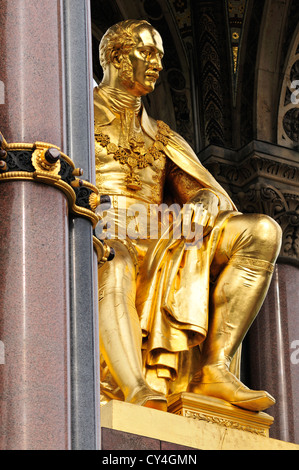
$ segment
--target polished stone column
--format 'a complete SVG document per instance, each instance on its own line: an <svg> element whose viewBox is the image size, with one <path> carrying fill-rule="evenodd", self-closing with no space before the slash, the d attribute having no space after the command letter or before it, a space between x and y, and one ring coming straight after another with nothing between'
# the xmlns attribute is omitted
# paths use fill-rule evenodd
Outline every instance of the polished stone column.
<svg viewBox="0 0 299 470"><path fill-rule="evenodd" d="M0 29L1 33L0 50L1 63L0 74L0 79L4 86L4 104L0 104L0 122L1 130L8 142L33 142L37 140L49 142L63 148L64 138L64 89L61 85L63 78L64 58L62 45L61 0L41 0L37 2L30 0L0 0Z"/></svg>
<svg viewBox="0 0 299 470"><path fill-rule="evenodd" d="M1 203L0 226L0 338L4 345L5 351L4 364L0 364L0 450L13 450L68 449L70 445L69 418L69 351L68 340L69 334L68 255L68 211L66 198L61 192L51 187L28 181L9 181L0 183L0 199Z"/></svg>
<svg viewBox="0 0 299 470"><path fill-rule="evenodd" d="M297 266L277 263L269 292L263 306L248 335L248 342L250 346L250 386L257 389L265 389L276 398L277 403L266 412L274 416L274 423L270 430L270 436L285 441L299 443L299 356L299 339L299 317L298 313L299 297L299 270Z"/></svg>
<svg viewBox="0 0 299 470"><path fill-rule="evenodd" d="M69 271L68 210L66 197L61 191L49 185L23 180L1 180L0 185L0 251L1 255L0 272L0 338L5 348L5 364L0 364L0 449L69 449L71 440L70 425ZM44 141L63 148L65 141L64 70L64 51L62 46L63 28L60 1L0 0L0 27L1 33L0 50L1 62L0 79L4 86L4 103L0 105L0 129L8 142L27 142Z"/></svg>

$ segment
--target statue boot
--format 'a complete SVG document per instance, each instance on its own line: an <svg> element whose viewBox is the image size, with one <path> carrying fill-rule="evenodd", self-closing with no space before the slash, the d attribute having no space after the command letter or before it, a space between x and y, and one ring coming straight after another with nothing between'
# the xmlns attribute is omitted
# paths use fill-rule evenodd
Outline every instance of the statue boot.
<svg viewBox="0 0 299 470"><path fill-rule="evenodd" d="M101 305L100 320L101 324L100 349L103 356L115 381L122 391L126 402L142 406L153 408L167 412L167 402L166 397L152 389L145 380L142 369L141 348L141 339L140 326L138 320L134 321L130 315L128 317L123 311L123 304L116 302L114 308L111 307L105 311L104 304ZM118 323L118 329L111 328L112 325ZM109 324L109 332L105 329L105 325ZM109 294L106 299L109 303ZM112 300L117 300L114 295Z"/></svg>
<svg viewBox="0 0 299 470"><path fill-rule="evenodd" d="M269 286L273 270L273 263L254 258L234 256L221 273L213 290L211 301L211 315L208 335L203 345L201 362L199 370L194 376L188 387L188 392L216 397L242 408L253 411L260 411L266 409L275 403L274 398L265 391L259 391L251 390L242 383L230 370L231 362L245 335L256 316L263 302Z"/></svg>
<svg viewBox="0 0 299 470"><path fill-rule="evenodd" d="M100 350L112 376L123 393L125 402L160 410L167 411L167 400L165 396L151 388L147 383L143 375L141 347L142 343L142 337L138 315L135 306L135 269L127 250L121 243L117 243L116 256L112 263L106 263L99 271L99 311L100 333Z"/></svg>

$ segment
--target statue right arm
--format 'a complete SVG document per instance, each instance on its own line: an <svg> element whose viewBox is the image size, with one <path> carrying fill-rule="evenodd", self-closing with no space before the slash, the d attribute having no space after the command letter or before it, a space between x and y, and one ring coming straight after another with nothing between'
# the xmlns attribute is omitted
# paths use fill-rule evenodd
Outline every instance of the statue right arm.
<svg viewBox="0 0 299 470"><path fill-rule="evenodd" d="M167 177L167 185L172 196L175 201L182 205L189 203L194 210L195 215L194 222L203 227L203 235L206 236L212 229L219 212L225 210L231 210L231 205L224 196L216 191L202 185L194 178L175 165L173 162L169 162L169 169ZM195 210L195 207L200 210ZM201 205L201 211L199 208Z"/></svg>

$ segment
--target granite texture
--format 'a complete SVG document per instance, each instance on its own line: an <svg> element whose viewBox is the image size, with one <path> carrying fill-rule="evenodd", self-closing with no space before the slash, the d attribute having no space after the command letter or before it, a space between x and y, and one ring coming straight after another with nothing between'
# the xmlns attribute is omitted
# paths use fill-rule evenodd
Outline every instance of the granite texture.
<svg viewBox="0 0 299 470"><path fill-rule="evenodd" d="M69 353L68 242L68 215L67 202L63 193L53 187L28 181L0 182L0 198L1 204L0 223L0 338L5 346L5 364L0 365L0 449L9 450L14 449L27 450L68 449L70 440L69 383L70 362Z"/></svg>
<svg viewBox="0 0 299 470"><path fill-rule="evenodd" d="M194 450L193 448L181 445L139 435L111 429L107 428L102 428L101 434L102 442L102 446L101 448L103 451L108 450L136 450L159 451L170 450L175 451L190 450Z"/></svg>
<svg viewBox="0 0 299 470"><path fill-rule="evenodd" d="M63 128L64 104L63 89L61 85L63 78L63 65L60 5L60 0L39 0L38 2L30 0L0 0L0 29L1 33L0 50L1 63L0 74L0 81L4 82L5 92L5 103L0 105L0 130L8 142L25 142L46 141L63 148Z"/></svg>
<svg viewBox="0 0 299 470"><path fill-rule="evenodd" d="M292 363L291 356L294 351L291 346L294 341L299 341L299 314L298 310L299 300L299 269L295 265L277 264L269 291L263 306L257 318L251 328L246 341L250 356L249 386L256 389L265 389L275 397L277 403L266 411L275 418L270 430L270 437L290 442L299 443L299 364Z"/></svg>

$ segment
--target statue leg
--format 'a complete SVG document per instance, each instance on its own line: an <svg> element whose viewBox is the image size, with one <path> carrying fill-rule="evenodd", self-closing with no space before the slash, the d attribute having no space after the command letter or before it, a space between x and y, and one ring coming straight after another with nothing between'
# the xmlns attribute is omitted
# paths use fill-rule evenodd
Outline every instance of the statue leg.
<svg viewBox="0 0 299 470"><path fill-rule="evenodd" d="M229 371L231 360L260 309L269 287L275 262L279 252L281 240L281 231L276 222L266 216L249 214L235 216L228 221L222 235L212 267L218 275L211 296L209 328L208 334L203 346L201 367L189 385L188 391L212 396L223 399L237 406L254 411L260 411L274 404L275 400L267 392L250 390Z"/></svg>
<svg viewBox="0 0 299 470"><path fill-rule="evenodd" d="M99 269L99 315L100 337L100 350L114 379L122 391L126 401L132 403L167 411L167 401L164 396L152 390L146 382L142 372L142 364L141 345L142 341L141 330L138 315L135 307L136 285L136 273L134 264L126 247L121 242L114 242L116 255L112 263L107 263Z"/></svg>

